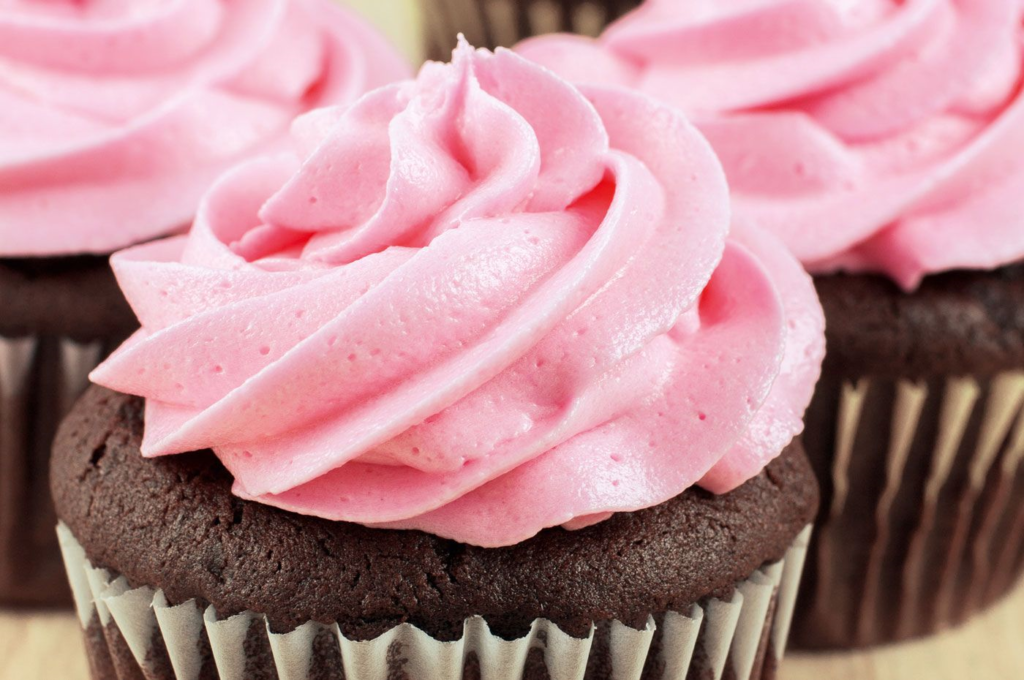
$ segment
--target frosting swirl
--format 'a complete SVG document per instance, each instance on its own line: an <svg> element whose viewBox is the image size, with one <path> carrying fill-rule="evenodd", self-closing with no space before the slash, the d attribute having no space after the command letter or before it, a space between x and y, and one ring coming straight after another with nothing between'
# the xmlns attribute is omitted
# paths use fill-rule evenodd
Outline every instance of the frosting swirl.
<svg viewBox="0 0 1024 680"><path fill-rule="evenodd" d="M206 198L190 235L135 247L114 256L112 265L143 329L91 375L99 384L148 398L143 455L156 456L210 447L235 476L237 495L302 513L377 526L420 529L485 547L514 544L551 525L579 526L665 501L698 482L715 491L727 491L756 474L798 433L823 357L823 319L810 280L778 241L752 229L730 236L725 176L706 141L676 111L639 94L595 88L582 91L509 51L476 51L462 43L451 64L427 63L417 80L376 90L349 109L324 109L299 118L293 129L297 152L252 161L224 177Z"/></svg>
<svg viewBox="0 0 1024 680"><path fill-rule="evenodd" d="M0 3L0 257L107 252L184 228L193 219L199 199L220 173L243 158L283 145L293 116L318 105L351 102L366 91L406 76L408 70L397 53L367 26L328 0L110 0L62 1L10 0Z"/></svg>
<svg viewBox="0 0 1024 680"><path fill-rule="evenodd" d="M709 138L727 169L737 221L761 224L778 234L812 271L849 270L883 272L910 290L927 274L957 268L994 268L1024 258L1024 213L1018 207L1024 185L1024 80L1024 4L1017 0L753 0L725 3L708 0L651 0L610 27L598 41L572 36L541 37L521 44L520 53L575 81L623 84L656 95L683 109Z"/></svg>

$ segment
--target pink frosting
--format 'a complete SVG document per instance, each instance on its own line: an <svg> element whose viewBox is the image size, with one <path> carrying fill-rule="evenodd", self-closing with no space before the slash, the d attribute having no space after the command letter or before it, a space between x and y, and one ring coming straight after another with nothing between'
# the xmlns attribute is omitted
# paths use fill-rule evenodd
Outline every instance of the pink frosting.
<svg viewBox="0 0 1024 680"><path fill-rule="evenodd" d="M575 36L542 37L521 44L519 52L574 81L626 85L660 97L684 110L709 138L727 169L737 221L762 225L777 233L812 271L850 270L883 272L911 290L925 274L957 268L994 268L1024 258L1024 95L1021 88L1024 59L1024 2L1013 0L651 0L609 28L598 41Z"/></svg>
<svg viewBox="0 0 1024 680"><path fill-rule="evenodd" d="M365 91L407 76L408 68L394 50L365 24L326 0L8 0L0 3L0 256L42 256L79 253L104 253L186 227L193 217L199 200L218 174L243 158L284 145L289 124L296 114L322 104L352 102Z"/></svg>
<svg viewBox="0 0 1024 680"><path fill-rule="evenodd" d="M190 235L134 247L112 258L119 281L143 328L92 375L94 382L147 398L144 456L157 456L210 447L235 477L237 495L297 512L376 526L419 529L484 547L514 544L551 525L575 528L670 499L695 483L724 493L756 474L799 432L824 351L822 314L808 276L773 236L747 228L728 236L729 212L725 177L707 142L674 109L639 94L598 88L579 89L506 50L493 54L461 45L452 64L428 63L416 80L374 91L350 109L325 109L300 118L292 129L297 152L249 162L223 178L206 198Z"/></svg>

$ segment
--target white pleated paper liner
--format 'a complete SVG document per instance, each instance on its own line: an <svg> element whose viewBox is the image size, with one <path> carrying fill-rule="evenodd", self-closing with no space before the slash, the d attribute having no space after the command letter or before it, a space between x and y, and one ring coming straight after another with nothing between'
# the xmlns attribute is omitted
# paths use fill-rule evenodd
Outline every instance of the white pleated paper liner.
<svg viewBox="0 0 1024 680"><path fill-rule="evenodd" d="M51 440L61 419L87 384L87 375L101 358L104 348L102 342L80 343L69 338L28 336L13 338L0 336L0 604L31 605L70 604L58 545L51 529L56 519L49 496L48 465Z"/></svg>
<svg viewBox="0 0 1024 680"><path fill-rule="evenodd" d="M923 636L958 624L996 601L1019 582L1024 563L1024 370L988 377L942 377L919 381L876 377L854 381L823 380L808 415L804 442L822 480L823 500L797 617L795 644L815 648L866 646Z"/></svg>
<svg viewBox="0 0 1024 680"><path fill-rule="evenodd" d="M204 611L191 601L172 607L161 591L146 587L131 589L124 578L93 566L68 528L61 523L58 533L81 624L85 630L94 680L167 680L230 680L336 678L351 680L442 680L478 677L484 680L513 680L524 677L549 677L553 680L577 680L586 676L630 680L652 677L670 680L697 677L755 680L771 677L783 655L810 535L810 526L803 531L781 561L763 568L738 585L729 600L711 600L684 613L665 613L639 631L616 621L591 631L586 639L573 638L548 620L536 619L526 637L507 641L491 633L482 617L466 619L461 640L440 642L410 624L400 625L369 641L348 640L337 626L309 622L286 634L273 633L261 614L248 611L222 620L211 606Z"/></svg>
<svg viewBox="0 0 1024 680"><path fill-rule="evenodd" d="M472 46L493 48L499 46L510 47L526 37L556 32L568 32L591 36L598 36L606 25L640 4L640 0L420 0L427 37L427 51L431 58L443 61L449 61L458 34L463 33Z"/></svg>

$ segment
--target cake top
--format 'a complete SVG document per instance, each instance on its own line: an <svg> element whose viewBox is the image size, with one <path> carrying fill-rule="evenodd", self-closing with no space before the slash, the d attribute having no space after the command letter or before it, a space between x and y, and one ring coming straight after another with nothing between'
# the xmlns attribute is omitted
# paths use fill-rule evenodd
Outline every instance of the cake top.
<svg viewBox="0 0 1024 680"><path fill-rule="evenodd" d="M142 400L92 386L76 404L57 435L51 467L55 508L93 562L127 578L129 582L161 589L170 603L200 602L214 606L219 621L247 610L264 614L273 633L287 633L311 620L336 622L349 640L372 640L403 621L413 624L437 640L461 640L466 617L483 616L492 632L510 640L527 635L535 619L544 618L575 638L588 638L593 624L615 620L641 630L652 613L688 609L706 597L729 597L735 586L767 563L782 559L800 531L814 518L819 493L814 475L798 441L793 443L761 473L730 494L715 497L695 487L656 507L617 516L577 532L548 530L523 543L501 548L478 548L415 531L383 531L291 513L231 498L231 475L207 454L195 453L172 456L155 463L138 456L143 427ZM169 560L166 546L180 546L180 552Z"/></svg>
<svg viewBox="0 0 1024 680"><path fill-rule="evenodd" d="M507 50L480 52L462 43L451 64L427 63L417 79L374 91L349 108L323 109L300 118L293 128L295 151L248 162L224 177L205 199L190 235L128 249L112 259L120 283L143 329L92 374L94 382L147 399L143 455L158 456L211 448L234 477L236 495L304 514L374 526L419 529L481 547L511 545L552 526L580 527L664 502L695 484L724 493L754 476L799 433L824 351L822 314L808 276L777 240L749 227L729 233L728 191L722 170L706 141L677 111L641 94L598 88L578 88Z"/></svg>
<svg viewBox="0 0 1024 680"><path fill-rule="evenodd" d="M1016 0L753 0L724 3L710 0L651 0L613 25L597 40L575 36L543 37L524 42L518 51L573 81L623 85L656 95L686 112L709 138L727 169L737 222L759 224L779 235L813 272L866 271L886 273L906 289L914 289L924 275L945 270L995 268L1024 258L1024 213L1019 208L1024 179L1024 96L1021 89L1024 60L1024 3Z"/></svg>
<svg viewBox="0 0 1024 680"><path fill-rule="evenodd" d="M385 40L349 13L327 0L96 0L73 2L11 1L0 3L0 257L103 253L184 229L193 219L199 199L219 173L245 157L283 147L291 120L299 113L322 104L352 102L367 90L407 76L408 68Z"/></svg>

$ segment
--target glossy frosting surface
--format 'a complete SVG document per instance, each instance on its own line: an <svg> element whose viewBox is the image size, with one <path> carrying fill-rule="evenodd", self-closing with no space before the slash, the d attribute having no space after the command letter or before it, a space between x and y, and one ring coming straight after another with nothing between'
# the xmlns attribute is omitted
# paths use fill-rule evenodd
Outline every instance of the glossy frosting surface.
<svg viewBox="0 0 1024 680"><path fill-rule="evenodd" d="M515 544L550 526L578 527L668 500L697 482L716 492L727 492L758 473L799 432L823 354L822 313L808 277L775 237L743 226L730 235L726 179L706 140L673 109L640 94L599 88L579 89L507 50L493 54L461 45L452 64L427 63L418 79L377 90L349 109L323 109L299 119L292 130L296 151L244 164L221 180L207 197L190 235L135 247L113 257L116 274L143 328L91 376L99 384L148 398L143 454L152 457L211 447L234 476L237 495L306 514L376 526L415 528L483 547Z"/></svg>
<svg viewBox="0 0 1024 680"><path fill-rule="evenodd" d="M651 0L609 28L599 40L570 36L541 37L521 44L519 52L576 82L624 85L651 93L683 109L710 139L725 166L733 194L736 220L772 229L814 272L844 270L884 272L910 290L928 273L961 268L995 268L1024 258L1024 211L1019 210L1024 183L1024 100L1021 89L1024 60L1024 3L1014 0Z"/></svg>
<svg viewBox="0 0 1024 680"><path fill-rule="evenodd" d="M318 105L351 102L368 90L407 76L409 68L386 42L361 21L328 0L4 0L0 2L0 257L103 253L186 228L194 216L198 201L217 175L241 159L285 145L289 123L299 113Z"/></svg>

